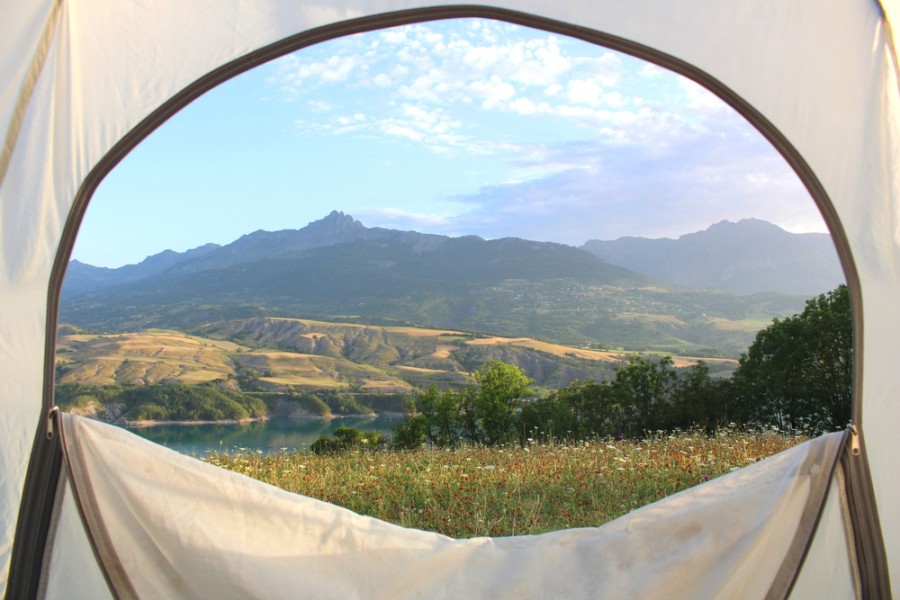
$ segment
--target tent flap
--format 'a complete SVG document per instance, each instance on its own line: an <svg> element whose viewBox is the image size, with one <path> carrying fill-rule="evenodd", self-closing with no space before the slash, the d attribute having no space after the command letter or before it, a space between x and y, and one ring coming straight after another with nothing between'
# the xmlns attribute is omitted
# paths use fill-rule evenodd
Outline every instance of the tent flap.
<svg viewBox="0 0 900 600"><path fill-rule="evenodd" d="M458 540L432 533L402 528L319 501L296 495L162 448L124 430L79 417L64 414L65 444L75 492L110 579L122 597L237 598L449 598L474 597L560 598L601 597L632 598L717 597L764 598L771 590L805 520L816 518L843 440L840 432L816 439L744 469L655 503L601 527L568 530L536 536Z"/></svg>

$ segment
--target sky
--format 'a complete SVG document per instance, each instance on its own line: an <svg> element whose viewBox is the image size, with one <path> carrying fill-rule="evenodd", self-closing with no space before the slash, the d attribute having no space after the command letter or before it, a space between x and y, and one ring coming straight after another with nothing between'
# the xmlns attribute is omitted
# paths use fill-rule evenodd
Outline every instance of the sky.
<svg viewBox="0 0 900 600"><path fill-rule="evenodd" d="M762 218L793 232L828 231L815 205L791 169L763 137L727 105L700 86L652 64L571 38L494 21L462 19L386 29L322 43L263 65L205 94L154 132L106 177L91 200L72 257L95 266L119 267L167 249L182 251L210 242L225 244L255 230L297 229L338 209L367 225L450 235L479 235L489 240L509 236L579 245L590 239L615 239L622 236L673 237L701 230L724 219Z"/></svg>

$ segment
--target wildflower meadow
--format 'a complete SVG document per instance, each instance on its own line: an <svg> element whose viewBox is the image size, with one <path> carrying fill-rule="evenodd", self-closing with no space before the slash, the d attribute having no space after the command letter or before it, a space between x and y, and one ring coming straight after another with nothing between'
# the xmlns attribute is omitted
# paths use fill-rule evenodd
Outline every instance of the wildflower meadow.
<svg viewBox="0 0 900 600"><path fill-rule="evenodd" d="M401 451L359 451L322 455L305 452L210 454L205 460L291 491L319 499L402 526L438 532L456 538L537 534L566 528L598 526L639 507L760 460L802 442L805 438L773 432L747 433L725 430L711 436L701 432L661 433L639 441L592 440L575 443L542 443L532 440L523 445Z"/></svg>

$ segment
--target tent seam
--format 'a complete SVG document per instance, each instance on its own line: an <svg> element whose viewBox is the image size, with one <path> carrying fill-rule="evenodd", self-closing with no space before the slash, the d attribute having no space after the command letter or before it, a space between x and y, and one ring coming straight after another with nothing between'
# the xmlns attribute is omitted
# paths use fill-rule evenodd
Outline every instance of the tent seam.
<svg viewBox="0 0 900 600"><path fill-rule="evenodd" d="M62 452L67 469L68 479L79 514L91 547L112 595L117 600L135 600L139 598L115 549L99 508L96 497L92 492L92 487L89 473L83 466L85 461L81 456L81 446L74 441L77 436L74 426L69 426L77 418L72 415L59 413L59 430Z"/></svg>
<svg viewBox="0 0 900 600"><path fill-rule="evenodd" d="M893 27L887 11L884 7L882 0L875 0L876 5L880 11L889 53L891 57L891 61L895 75L895 79L898 83L898 90L900 90L900 59L895 41Z"/></svg>
<svg viewBox="0 0 900 600"><path fill-rule="evenodd" d="M849 503L847 496L847 477L845 473L846 466L841 462L840 468L836 469L835 476L837 487L838 498L840 503L840 510L844 533L847 547L849 567L854 591L854 598L857 600L862 600L862 586L855 541L855 533Z"/></svg>
<svg viewBox="0 0 900 600"><path fill-rule="evenodd" d="M793 539L779 567L765 600L782 600L789 597L805 561L818 529L828 496L828 492L837 466L850 438L850 429L844 431L839 441L825 447L825 452L829 453L821 463L817 461L815 456L808 456L798 475L813 478L817 475L811 471L817 464L821 464L828 472L813 480L807 501L799 520Z"/></svg>
<svg viewBox="0 0 900 600"><path fill-rule="evenodd" d="M16 100L3 146L0 150L0 188L4 182L25 118L26 114L39 79L42 73L48 57L61 19L63 0L56 0L43 30Z"/></svg>

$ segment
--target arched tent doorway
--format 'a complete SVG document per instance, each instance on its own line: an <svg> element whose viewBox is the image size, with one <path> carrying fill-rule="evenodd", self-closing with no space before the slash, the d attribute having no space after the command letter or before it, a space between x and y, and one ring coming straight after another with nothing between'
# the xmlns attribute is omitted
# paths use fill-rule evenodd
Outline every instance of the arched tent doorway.
<svg viewBox="0 0 900 600"><path fill-rule="evenodd" d="M772 3L743 10L694 6L692 2L647 4L633 7L534 3L513 9L465 6L432 8L409 5L402 12L386 13L366 2L299 8L268 1L250 9L239 4L146 9L83 9L58 2L14 9L11 22L21 23L20 34L7 40L3 114L5 143L0 159L4 238L3 295L10 300L1 325L5 333L3 378L7 383L3 423L6 477L2 484L5 553L2 570L16 557L15 578L42 554L43 536L29 533L49 526L54 480L50 474L59 461L51 423L42 418L52 398L53 333L59 287L77 227L91 193L107 171L156 126L207 89L270 58L331 37L416 21L467 16L496 18L586 39L656 62L705 85L744 115L782 152L819 204L836 240L855 299L857 348L856 423L865 425L877 504L890 507L900 491L889 472L898 406L890 400L896 381L887 357L897 323L892 301L900 287L896 275L896 187L897 92L896 65L886 20L875 2L860 1L851 6L836 2L811 8L797 3ZM24 467L38 425L25 488L24 512L19 513ZM882 511L880 528L889 533L898 529L897 517ZM866 495L867 472L856 469L855 489ZM900 551L886 534L889 562L895 565ZM831 69L811 68L824 60ZM20 532L11 548L17 522Z"/></svg>

